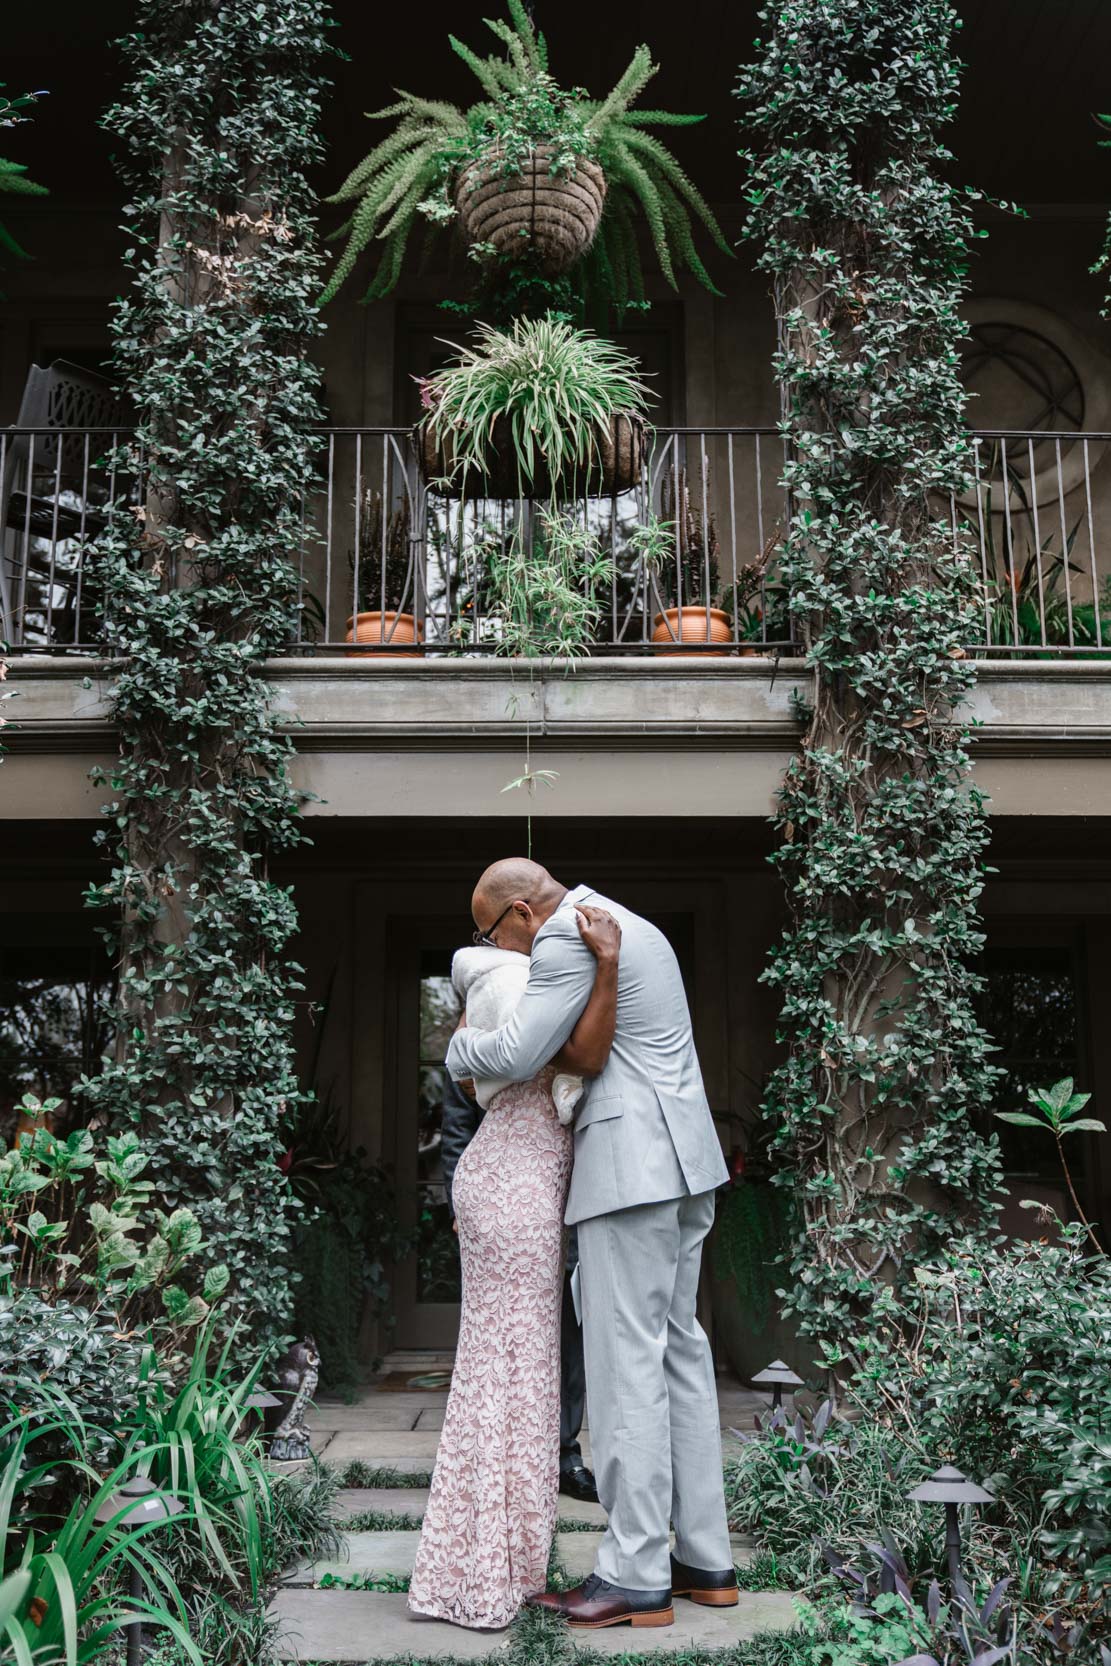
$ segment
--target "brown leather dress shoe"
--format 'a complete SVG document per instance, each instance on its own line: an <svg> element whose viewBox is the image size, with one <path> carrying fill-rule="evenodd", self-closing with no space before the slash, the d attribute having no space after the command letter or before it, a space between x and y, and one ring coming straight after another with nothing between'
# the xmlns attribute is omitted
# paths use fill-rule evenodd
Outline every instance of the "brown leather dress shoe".
<svg viewBox="0 0 1111 1666"><path fill-rule="evenodd" d="M635 1627L661 1627L675 1623L671 1591L667 1588L655 1591L628 1590L610 1583L592 1574L583 1584L565 1592L543 1594L530 1599L531 1605L543 1607L564 1617L572 1629L596 1629L627 1623Z"/></svg>
<svg viewBox="0 0 1111 1666"><path fill-rule="evenodd" d="M738 1604L739 1595L735 1568L718 1572L693 1568L680 1562L672 1555L671 1562L672 1587L674 1595L688 1597L697 1604L707 1606L733 1606Z"/></svg>

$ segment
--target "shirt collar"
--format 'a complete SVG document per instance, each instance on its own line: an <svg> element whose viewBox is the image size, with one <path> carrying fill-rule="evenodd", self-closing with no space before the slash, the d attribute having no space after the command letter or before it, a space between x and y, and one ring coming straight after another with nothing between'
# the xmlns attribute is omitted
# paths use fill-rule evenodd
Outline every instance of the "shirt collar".
<svg viewBox="0 0 1111 1666"><path fill-rule="evenodd" d="M568 891L557 906L557 912L562 909L574 906L594 894L591 887L584 885L578 885Z"/></svg>

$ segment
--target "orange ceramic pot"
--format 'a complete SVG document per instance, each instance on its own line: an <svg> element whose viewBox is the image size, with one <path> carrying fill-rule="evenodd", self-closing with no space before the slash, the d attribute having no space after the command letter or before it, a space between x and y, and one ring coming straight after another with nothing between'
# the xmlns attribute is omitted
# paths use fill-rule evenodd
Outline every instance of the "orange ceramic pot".
<svg viewBox="0 0 1111 1666"><path fill-rule="evenodd" d="M419 657L424 650L419 646L422 638L422 628L411 614L391 611L365 611L348 617L345 641L371 645L388 642L391 648L405 649L408 644L419 644L408 651L369 654L364 655L356 647L345 656L371 659Z"/></svg>
<svg viewBox="0 0 1111 1666"><path fill-rule="evenodd" d="M729 616L721 609L709 609L709 620L705 606L685 606L681 608L670 608L655 616L651 641L658 651L682 653L682 643L732 643L732 632Z"/></svg>

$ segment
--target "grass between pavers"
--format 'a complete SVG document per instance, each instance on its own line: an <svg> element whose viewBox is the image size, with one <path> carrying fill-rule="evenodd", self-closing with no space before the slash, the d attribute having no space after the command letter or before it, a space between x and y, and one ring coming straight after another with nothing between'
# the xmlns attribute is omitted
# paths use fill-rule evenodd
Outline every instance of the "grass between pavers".
<svg viewBox="0 0 1111 1666"><path fill-rule="evenodd" d="M400 1512L373 1510L366 1510L357 1513L342 1522L342 1530L347 1533L359 1531L386 1532L420 1531L424 1517Z"/></svg>
<svg viewBox="0 0 1111 1666"><path fill-rule="evenodd" d="M363 1460L354 1459L350 1461L340 1473L340 1485L347 1488L376 1489L421 1489L431 1486L431 1472L411 1472L369 1464Z"/></svg>

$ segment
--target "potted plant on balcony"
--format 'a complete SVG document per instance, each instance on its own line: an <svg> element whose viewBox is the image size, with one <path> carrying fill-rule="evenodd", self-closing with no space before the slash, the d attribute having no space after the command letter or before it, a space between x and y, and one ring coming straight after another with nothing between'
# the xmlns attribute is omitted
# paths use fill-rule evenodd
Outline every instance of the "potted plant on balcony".
<svg viewBox="0 0 1111 1666"><path fill-rule="evenodd" d="M370 648L375 658L415 657L424 631L412 612L405 610L405 604L412 601L413 587L409 500L405 495L396 509L387 513L381 493L365 487L361 498L357 540L358 557L353 550L349 555L356 612L347 618L346 641L364 645L350 649L346 657L363 657ZM400 651L386 654L377 647L387 643Z"/></svg>
<svg viewBox="0 0 1111 1666"><path fill-rule="evenodd" d="M692 501L685 469L665 473L661 485L661 516L650 515L631 533L630 548L643 564L648 579L649 593L663 604L655 615L651 640L657 651L680 652L684 644L732 643L732 628L729 614L715 604L719 587L718 541L713 513L708 509L705 515Z"/></svg>
<svg viewBox="0 0 1111 1666"><path fill-rule="evenodd" d="M517 318L507 331L479 325L477 345L458 349L458 359L420 382L425 414L418 426L418 448L425 477L446 494L505 498L544 497L553 501L586 492L615 493L631 488L640 477L646 448L644 415L649 390L636 374L637 361L614 344L551 316L535 320Z"/></svg>
<svg viewBox="0 0 1111 1666"><path fill-rule="evenodd" d="M550 274L581 267L586 288L602 289L619 309L645 298L636 231L638 214L647 222L661 271L674 289L682 267L716 293L694 244L694 220L700 221L725 254L733 254L709 207L652 127L673 127L701 121L703 116L629 111L656 70L647 47L639 45L626 71L605 99L591 99L581 87L562 89L549 72L545 39L535 31L522 0L508 0L510 22L486 20L506 51L483 59L452 36L451 46L478 78L484 97L466 109L399 91L399 101L370 119L398 118L392 132L364 158L327 202L354 204L351 215L331 236L348 239L320 300L333 297L372 238L385 246L363 301L385 296L396 284L412 230L419 222L427 230L456 224L478 262L528 259Z"/></svg>

